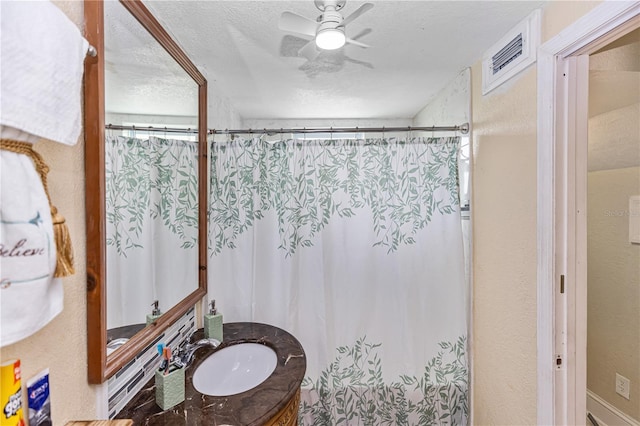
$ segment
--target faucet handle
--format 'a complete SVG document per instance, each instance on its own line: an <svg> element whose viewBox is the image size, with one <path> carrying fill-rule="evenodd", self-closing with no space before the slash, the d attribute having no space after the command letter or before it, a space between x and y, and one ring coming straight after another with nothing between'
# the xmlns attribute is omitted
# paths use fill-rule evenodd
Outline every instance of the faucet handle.
<svg viewBox="0 0 640 426"><path fill-rule="evenodd" d="M177 353L174 353L172 356L170 364L171 364L177 367L178 368L182 368L186 366L185 362L182 359L182 355Z"/></svg>
<svg viewBox="0 0 640 426"><path fill-rule="evenodd" d="M190 344L193 338L193 337L197 331L198 330L193 330L187 337L183 343Z"/></svg>
<svg viewBox="0 0 640 426"><path fill-rule="evenodd" d="M180 368L185 367L189 362L190 352L193 345L186 340L182 345L178 347L176 351L174 351L172 358L173 363Z"/></svg>

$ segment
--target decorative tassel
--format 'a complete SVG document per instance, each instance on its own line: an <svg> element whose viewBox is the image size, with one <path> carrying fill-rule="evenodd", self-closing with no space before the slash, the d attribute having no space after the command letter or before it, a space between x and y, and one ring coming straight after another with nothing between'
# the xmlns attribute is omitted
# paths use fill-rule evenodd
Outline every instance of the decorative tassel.
<svg viewBox="0 0 640 426"><path fill-rule="evenodd" d="M51 211L53 226L54 236L56 243L56 250L57 254L56 259L56 269L53 277L65 277L75 274L72 244L68 227L65 218L59 214L55 206L51 206Z"/></svg>
<svg viewBox="0 0 640 426"><path fill-rule="evenodd" d="M48 189L47 176L49 169L40 154L33 150L31 144L12 140L0 139L0 149L29 156L32 160L41 179L43 187L49 203L53 226L54 236L56 244L56 268L54 274L55 278L69 276L75 273L73 262L73 250L69 231L64 217L58 213L57 208L52 204Z"/></svg>

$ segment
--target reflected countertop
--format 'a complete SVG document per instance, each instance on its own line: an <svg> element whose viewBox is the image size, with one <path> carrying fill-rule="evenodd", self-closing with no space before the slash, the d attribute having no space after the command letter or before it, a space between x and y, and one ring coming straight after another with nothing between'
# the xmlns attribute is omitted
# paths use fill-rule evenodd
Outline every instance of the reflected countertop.
<svg viewBox="0 0 640 426"><path fill-rule="evenodd" d="M167 410L163 411L155 402L155 387L153 379L132 399L116 417L134 420L135 425L153 425L192 426L217 424L238 425L263 425L278 413L292 399L302 383L306 369L306 358L303 348L296 338L289 333L277 327L265 324L244 322L224 324L224 340L218 348L202 347L195 352L195 359L186 371L185 390L185 401ZM236 395L221 397L203 395L194 389L192 382L193 373L202 362L212 353L223 348L240 343L261 343L273 348L277 356L277 366L269 378L253 389ZM193 336L194 341L204 337L203 329L199 329Z"/></svg>
<svg viewBox="0 0 640 426"><path fill-rule="evenodd" d="M124 326L112 328L107 330L107 344L113 340L123 338L129 339L130 338L144 328L146 325L144 322L139 324L135 324Z"/></svg>

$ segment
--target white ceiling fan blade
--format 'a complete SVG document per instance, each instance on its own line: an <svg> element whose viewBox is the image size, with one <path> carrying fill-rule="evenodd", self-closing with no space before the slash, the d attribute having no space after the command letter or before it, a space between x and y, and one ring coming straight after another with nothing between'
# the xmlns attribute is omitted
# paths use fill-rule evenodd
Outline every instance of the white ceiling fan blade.
<svg viewBox="0 0 640 426"><path fill-rule="evenodd" d="M352 44L358 46L362 48L369 48L370 46L364 43L362 43L353 39L347 38L346 39L346 43Z"/></svg>
<svg viewBox="0 0 640 426"><path fill-rule="evenodd" d="M354 40L358 40L372 32L372 29L370 28L366 28L368 29L365 29L356 35L351 38Z"/></svg>
<svg viewBox="0 0 640 426"><path fill-rule="evenodd" d="M283 12L278 23L278 26L280 30L302 34L315 37L318 24L313 20L291 12Z"/></svg>
<svg viewBox="0 0 640 426"><path fill-rule="evenodd" d="M298 56L301 56L306 58L307 60L312 61L318 56L319 52L316 47L315 39L310 41L298 51Z"/></svg>
<svg viewBox="0 0 640 426"><path fill-rule="evenodd" d="M345 18L339 26L343 27L357 18L364 13L371 9L374 5L371 3L365 3L357 9L351 14Z"/></svg>

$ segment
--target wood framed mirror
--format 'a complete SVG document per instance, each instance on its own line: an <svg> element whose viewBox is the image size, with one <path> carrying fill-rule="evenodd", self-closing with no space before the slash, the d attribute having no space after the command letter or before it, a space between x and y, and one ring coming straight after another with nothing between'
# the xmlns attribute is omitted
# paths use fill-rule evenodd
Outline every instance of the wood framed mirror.
<svg viewBox="0 0 640 426"><path fill-rule="evenodd" d="M206 216L207 194L206 172L207 162L207 81L188 57L140 0L120 0L116 3L122 6L162 49L193 81L197 114L197 164L193 167L197 174L197 264L192 265L198 271L191 271L198 280L184 297L170 306L164 306L162 315L155 321L143 327L111 354L107 355L107 293L107 214L106 205L107 189L105 163L105 67L113 65L105 60L105 5L103 1L85 0L84 5L86 32L85 36L98 53L95 57L88 57L85 62L85 81L84 94L85 124L86 231L87 273L87 319L88 383L101 383L113 375L153 342L156 337L204 297L207 286L207 229ZM153 301L144 300L147 306Z"/></svg>

